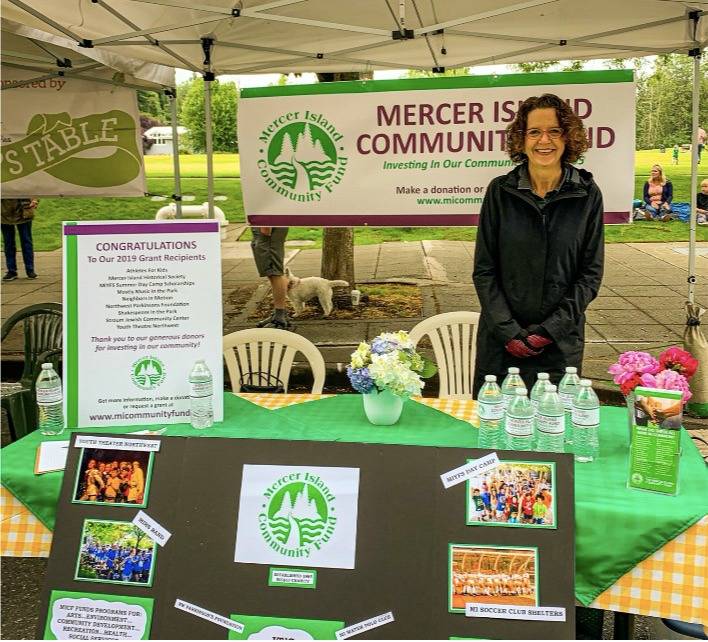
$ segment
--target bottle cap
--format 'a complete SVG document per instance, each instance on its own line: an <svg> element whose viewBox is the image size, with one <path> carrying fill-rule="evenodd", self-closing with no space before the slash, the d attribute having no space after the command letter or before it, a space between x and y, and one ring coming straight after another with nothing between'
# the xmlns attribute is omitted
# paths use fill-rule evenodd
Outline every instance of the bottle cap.
<svg viewBox="0 0 708 642"><path fill-rule="evenodd" d="M569 374L577 374L577 367L569 366L567 368L566 366L565 372Z"/></svg>
<svg viewBox="0 0 708 642"><path fill-rule="evenodd" d="M519 374L520 372L519 368L517 367L509 367L508 370L508 374Z"/></svg>
<svg viewBox="0 0 708 642"><path fill-rule="evenodd" d="M537 379L540 380L548 380L549 378L549 374L544 372L539 372L537 375Z"/></svg>
<svg viewBox="0 0 708 642"><path fill-rule="evenodd" d="M557 390L557 386L549 383L550 384L547 384L545 389L547 393L548 392L556 392Z"/></svg>
<svg viewBox="0 0 708 642"><path fill-rule="evenodd" d="M495 382L497 381L497 377L494 375L485 375L485 382Z"/></svg>
<svg viewBox="0 0 708 642"><path fill-rule="evenodd" d="M526 388L521 387L517 387L516 389L515 387L515 395L518 396L526 396L527 392Z"/></svg>
<svg viewBox="0 0 708 642"><path fill-rule="evenodd" d="M579 383L582 386L592 387L592 380L588 379L581 379Z"/></svg>
<svg viewBox="0 0 708 642"><path fill-rule="evenodd" d="M45 370L53 369L53 364L49 363L43 363L41 367L44 371Z"/></svg>

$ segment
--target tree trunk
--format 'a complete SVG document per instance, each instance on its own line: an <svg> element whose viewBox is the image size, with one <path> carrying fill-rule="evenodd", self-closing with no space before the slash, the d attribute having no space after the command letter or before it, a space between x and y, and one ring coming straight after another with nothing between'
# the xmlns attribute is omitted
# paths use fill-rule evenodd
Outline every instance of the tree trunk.
<svg viewBox="0 0 708 642"><path fill-rule="evenodd" d="M324 228L323 233L323 242L321 266L321 277L331 280L336 279L346 280L350 286L346 288L334 288L333 295L333 303L335 308L346 309L352 309L351 296L351 289L356 288L354 262L354 228ZM369 79L373 79L373 73L343 72L345 73L317 73L318 82L331 82Z"/></svg>

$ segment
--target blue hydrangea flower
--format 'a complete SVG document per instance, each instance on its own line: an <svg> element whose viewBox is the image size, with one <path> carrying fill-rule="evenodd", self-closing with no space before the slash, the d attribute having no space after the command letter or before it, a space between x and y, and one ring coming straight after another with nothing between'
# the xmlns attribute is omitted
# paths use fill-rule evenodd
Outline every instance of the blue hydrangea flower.
<svg viewBox="0 0 708 642"><path fill-rule="evenodd" d="M380 355L389 353L401 348L397 341L388 340L381 337L377 337L372 341L371 346L371 352Z"/></svg>
<svg viewBox="0 0 708 642"><path fill-rule="evenodd" d="M350 366L347 367L347 374L350 380L352 387L359 393L366 394L372 391L375 387L374 383L369 374L368 368L353 368Z"/></svg>

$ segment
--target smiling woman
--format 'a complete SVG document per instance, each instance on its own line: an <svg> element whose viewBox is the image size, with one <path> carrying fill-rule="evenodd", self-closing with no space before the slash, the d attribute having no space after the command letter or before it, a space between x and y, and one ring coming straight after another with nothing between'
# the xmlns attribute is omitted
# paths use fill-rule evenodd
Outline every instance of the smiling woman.
<svg viewBox="0 0 708 642"><path fill-rule="evenodd" d="M473 278L481 305L481 317L478 332L474 390L475 396L488 373L503 378L508 367L519 367L528 389L533 385L537 372L548 372L553 383L558 383L566 366L582 367L585 310L599 290L604 264L603 213L602 196L590 173L572 166L588 148L588 141L582 122L566 102L551 93L524 100L515 119L507 129L507 149L511 160L520 164L507 175L494 179L488 188L481 211L475 253Z"/></svg>

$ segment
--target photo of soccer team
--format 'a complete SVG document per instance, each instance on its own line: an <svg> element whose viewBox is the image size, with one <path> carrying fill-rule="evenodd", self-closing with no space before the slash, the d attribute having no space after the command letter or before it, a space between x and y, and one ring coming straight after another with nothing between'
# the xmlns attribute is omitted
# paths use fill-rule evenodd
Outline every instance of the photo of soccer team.
<svg viewBox="0 0 708 642"><path fill-rule="evenodd" d="M470 478L467 483L467 525L515 526L542 528L557 528L555 509L555 464L551 462L502 461L499 466L479 476Z"/></svg>
<svg viewBox="0 0 708 642"><path fill-rule="evenodd" d="M76 580L151 586L155 565L157 543L143 531L130 522L86 519L83 528L75 575Z"/></svg>
<svg viewBox="0 0 708 642"><path fill-rule="evenodd" d="M81 454L72 502L94 504L110 504L137 507L146 507L154 452L133 451L92 448L84 448Z"/></svg>
<svg viewBox="0 0 708 642"><path fill-rule="evenodd" d="M523 606L538 606L537 575L537 550L533 548L492 547L456 544L450 544L449 561L449 583L448 587L449 609L454 612L464 611L466 603L501 604Z"/></svg>

